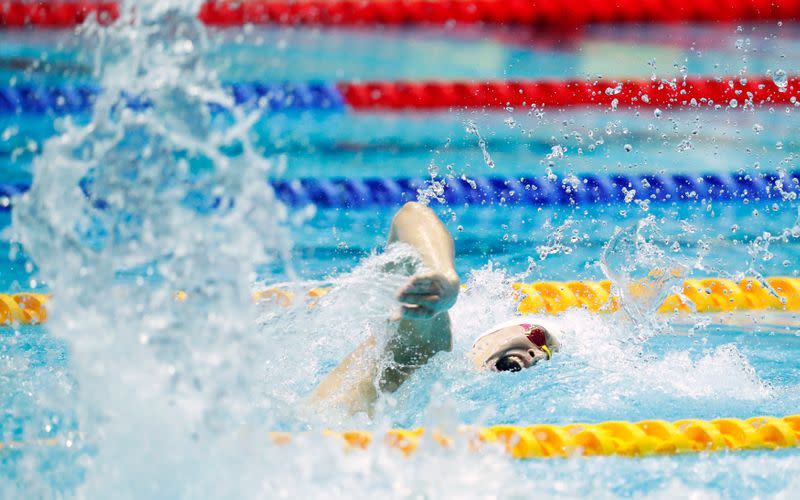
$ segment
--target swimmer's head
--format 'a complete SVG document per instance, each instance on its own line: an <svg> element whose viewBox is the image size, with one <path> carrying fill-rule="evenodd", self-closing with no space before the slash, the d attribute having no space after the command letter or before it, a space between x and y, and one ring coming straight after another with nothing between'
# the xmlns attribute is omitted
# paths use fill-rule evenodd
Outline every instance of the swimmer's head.
<svg viewBox="0 0 800 500"><path fill-rule="evenodd" d="M502 325L497 329L483 335L476 340L470 353L470 357L477 368L492 371L519 371L532 366L542 360L550 359L553 353L559 350L560 344L554 334L556 328L550 324L546 326L538 322L530 324Z"/></svg>

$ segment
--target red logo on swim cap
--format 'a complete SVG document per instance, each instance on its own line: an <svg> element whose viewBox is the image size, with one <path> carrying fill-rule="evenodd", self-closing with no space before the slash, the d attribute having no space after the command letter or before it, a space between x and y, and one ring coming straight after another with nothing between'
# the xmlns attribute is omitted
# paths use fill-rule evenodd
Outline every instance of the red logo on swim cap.
<svg viewBox="0 0 800 500"><path fill-rule="evenodd" d="M527 331L526 336L535 346L541 347L546 345L546 329L537 325L523 324L519 326L521 326Z"/></svg>

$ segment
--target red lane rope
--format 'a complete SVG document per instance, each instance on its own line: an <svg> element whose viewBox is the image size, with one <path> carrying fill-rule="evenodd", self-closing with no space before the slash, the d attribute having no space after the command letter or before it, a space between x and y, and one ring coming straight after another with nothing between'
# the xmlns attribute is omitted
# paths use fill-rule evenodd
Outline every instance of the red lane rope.
<svg viewBox="0 0 800 500"><path fill-rule="evenodd" d="M704 107L739 107L794 103L800 82L799 78L789 78L783 92L771 78L763 77L749 78L738 77L717 79L703 78L690 78L673 81L627 80L612 81L608 80L529 81L467 82L385 82L341 83L336 85L349 106L357 110L437 110L453 108L499 108L537 105L557 108L579 106L600 106L624 109L648 107L673 108Z"/></svg>
<svg viewBox="0 0 800 500"><path fill-rule="evenodd" d="M54 27L71 27L80 24L91 14L96 14L100 22L106 24L116 19L119 14L116 2L78 2L69 1L65 2L15 1L0 0L0 26L15 27L31 26Z"/></svg>
<svg viewBox="0 0 800 500"><path fill-rule="evenodd" d="M382 0L247 0L237 5L230 2L211 0L201 9L200 18L211 24L231 25L246 22L259 23L341 25L444 23L451 20L461 23L513 24L559 26L570 26L597 23L652 22L766 20L787 20L800 16L800 0L731 0L727 2L716 0L673 1L669 0L407 0L392 1Z"/></svg>
<svg viewBox="0 0 800 500"><path fill-rule="evenodd" d="M800 0L698 0L688 1L656 0L399 0L267 0L222 1L210 0L200 8L199 17L209 25L239 25L247 23L336 25L410 24L444 22L536 25L552 27L576 26L595 23L708 22L763 21L791 20L800 18ZM33 0L0 0L0 26L20 27L29 25L57 27L66 27L81 23L90 13L99 13L102 22L109 22L119 15L115 2L97 1L66 1L44 2Z"/></svg>

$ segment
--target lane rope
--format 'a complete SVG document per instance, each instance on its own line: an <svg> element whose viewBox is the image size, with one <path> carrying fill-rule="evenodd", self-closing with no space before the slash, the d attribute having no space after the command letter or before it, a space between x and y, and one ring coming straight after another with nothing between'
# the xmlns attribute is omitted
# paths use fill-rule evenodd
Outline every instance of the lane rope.
<svg viewBox="0 0 800 500"><path fill-rule="evenodd" d="M746 77L694 77L666 80L632 79L495 81L475 82L463 81L391 82L339 83L338 87L348 105L356 110L444 110L452 108L504 109L511 107L541 107L556 108L597 106L615 109L666 108L743 108L767 106L775 104L794 104L798 79L793 77L784 82L779 79L780 87L770 78L759 76Z"/></svg>
<svg viewBox="0 0 800 500"><path fill-rule="evenodd" d="M658 313L714 313L740 311L769 310L789 312L800 311L800 279L791 277L767 277L762 282L755 278L744 278L738 282L724 278L685 279L681 292L669 295L657 309ZM513 284L513 289L519 293L519 313L538 313L557 314L573 308L597 312L613 312L619 309L619 298L612 294L610 281L574 281L570 282L541 282L529 284ZM628 291L633 297L647 295L651 289L646 283L637 283L630 286Z"/></svg>
<svg viewBox="0 0 800 500"><path fill-rule="evenodd" d="M455 437L465 442L467 451L475 453L498 447L511 457L518 459L532 459L607 456L636 457L751 450L777 450L797 447L800 440L800 414L782 417L759 416L746 419L724 418L710 420L696 419L684 419L673 422L655 419L636 422L610 421L597 423L513 425L497 425L485 427L460 426ZM382 442L385 447L398 450L408 456L433 443L444 448L455 449L456 441L453 437L437 429L395 429L385 431ZM305 433L271 432L268 437L277 446L286 446L307 436L316 441L320 438L338 440L346 450L363 450L378 444L380 437L369 431L360 430L342 431L325 430L319 434ZM66 438L51 437L36 440L0 442L0 449L16 449L32 446L58 446L64 444Z"/></svg>
<svg viewBox="0 0 800 500"><path fill-rule="evenodd" d="M254 82L233 83L226 85L237 105L277 112L312 110L337 111L348 109L359 112L396 111L444 111L452 109L506 109L510 107L543 107L559 109L574 107L595 107L633 110L647 108L679 109L683 108L744 109L797 104L798 77L787 77L785 81L762 76L713 78L700 77L666 80L632 79L493 81L387 81L358 83L350 82L286 82L282 83ZM53 86L26 83L0 87L0 114L50 114L59 115L89 112L101 89L90 83L78 83ZM131 109L144 109L152 106L146 99L124 95L123 99Z"/></svg>
<svg viewBox="0 0 800 500"><path fill-rule="evenodd" d="M766 200L796 200L800 191L800 171L788 172L776 172L701 174L625 174L568 176L560 178L546 177L505 177L441 178L435 180L443 184L439 198L450 205L463 205L543 206L548 205L572 206L642 202L673 203L695 203L704 201L755 202ZM394 207L417 199L420 193L430 193L431 179L409 178L303 178L292 180L272 180L270 183L280 201L292 207L300 207L312 204L322 208L345 208L364 209L372 207ZM13 209L13 197L21 195L29 189L31 185L21 184L0 184L0 212ZM95 207L101 209L107 207L101 199L94 199ZM84 192L89 193L91 188L88 184L83 186Z"/></svg>
<svg viewBox="0 0 800 500"><path fill-rule="evenodd" d="M590 424L549 425L499 425L480 428L465 426L458 430L462 436L466 436L469 450L479 451L489 446L501 446L511 457L521 459L619 455L633 457L742 450L772 450L797 447L800 436L800 415L782 417L755 417L744 420L733 418L724 418L712 420L688 419L671 422L660 420L647 420L638 422L612 421ZM385 433L383 441L386 446L397 449L407 455L417 451L426 433L426 429L391 429ZM377 439L372 432L356 430L343 432L325 431L322 436L341 440L348 449L365 449ZM427 433L431 440L444 447L453 447L454 439L434 429ZM274 444L285 445L296 439L294 434L275 432L270 434Z"/></svg>
<svg viewBox="0 0 800 500"><path fill-rule="evenodd" d="M257 107L274 112L313 110L323 110L334 111L343 109L344 105L343 96L335 85L323 82L271 83L252 82L226 85L236 105L248 107ZM57 86L27 83L11 86L0 86L0 114L50 114L57 115L76 114L89 112L101 90L98 86L87 83L76 83ZM153 105L146 99L128 95L120 96L129 108L137 110L148 109ZM211 109L219 109L219 106L210 105Z"/></svg>
<svg viewBox="0 0 800 500"><path fill-rule="evenodd" d="M756 278L745 278L737 282L726 278L702 278L685 280L681 291L668 296L656 311L660 313L716 313L740 311L771 311L794 312L800 311L800 278L788 277L767 277L762 281ZM582 309L599 313L616 311L619 307L619 298L612 294L611 281L542 281L531 283L514 283L512 287L519 302L518 311L523 314L558 314L571 309ZM37 293L20 293L16 294L0 294L0 325L33 324L44 323L47 319L46 305L51 296ZM270 302L282 307L297 305L314 308L318 303L319 299L331 291L329 287L314 288L302 294L279 287L272 287L252 293L253 302ZM634 297L647 296L651 290L645 282L632 284L627 291ZM182 301L190 299L184 291L176 292L176 300Z"/></svg>
<svg viewBox="0 0 800 500"><path fill-rule="evenodd" d="M32 293L27 293L7 294L0 294L0 325L6 325L23 324L27 325L44 323L48 318L46 307L45 307L50 298L48 294Z"/></svg>
<svg viewBox="0 0 800 500"><path fill-rule="evenodd" d="M717 313L741 311L770 311L793 312L800 311L800 278L790 277L768 277L761 280L749 276L737 282L726 278L704 278L686 279L679 293L674 293L667 296L657 309L658 313ZM512 284L515 298L518 302L517 311L522 314L559 314L571 309L582 309L598 313L609 313L619 310L619 297L612 293L612 285L609 280L597 281L546 281ZM291 291L276 286L256 293L252 297L257 301L270 301L282 307L289 307L301 299L307 307L315 308L320 298L331 291L331 287L320 287L309 290L305 298ZM653 288L646 280L629 285L627 291L633 299L652 295Z"/></svg>
<svg viewBox="0 0 800 500"><path fill-rule="evenodd" d="M454 22L461 24L513 24L564 28L599 23L649 23L766 21L790 21L800 17L800 4L795 0L731 0L723 6L714 0L675 3L664 0L618 0L614 2L566 2L558 0L406 0L398 1L362 0L271 0L221 1L211 0L203 4L197 16L206 24L220 26L236 26L246 24L316 25L382 25L443 24ZM33 26L66 28L79 24L89 16L96 14L100 23L107 24L119 17L119 8L115 2L101 1L46 1L0 0L0 26L13 27Z"/></svg>
<svg viewBox="0 0 800 500"><path fill-rule="evenodd" d="M776 172L704 174L622 174L600 175L593 174L558 178L548 177L504 177L441 178L435 180L444 184L440 197L448 204L492 204L529 206L628 203L638 200L657 202L697 202L701 200L726 201L795 200L800 190L800 171L780 174ZM408 201L416 200L421 191L430 191L431 179L398 178L394 179L368 178L361 179L349 178L307 178L296 180L278 180L271 182L280 200L291 206L302 206L312 204L326 208L334 207L365 208L375 206L396 206Z"/></svg>

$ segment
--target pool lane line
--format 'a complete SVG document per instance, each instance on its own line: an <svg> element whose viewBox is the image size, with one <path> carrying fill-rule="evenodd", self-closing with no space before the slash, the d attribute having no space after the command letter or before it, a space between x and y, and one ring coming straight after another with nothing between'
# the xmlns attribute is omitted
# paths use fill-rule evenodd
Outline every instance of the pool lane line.
<svg viewBox="0 0 800 500"><path fill-rule="evenodd" d="M690 418L670 422L658 419L650 419L637 422L609 421L594 423L472 426L463 424L454 430L393 428L381 433L363 430L308 432L270 432L267 439L277 446L289 446L294 443L307 449L309 439L315 441L326 439L338 440L346 451L366 450L379 444L407 455L422 453L424 448L435 446L453 450L477 453L499 449L514 459L552 459L578 457L609 456L640 457L738 451L769 451L796 448L800 441L800 414L781 417L759 416L745 419L733 418L721 418L710 420ZM0 449L18 449L34 446L74 446L74 437L50 437L42 439L0 442ZM91 442L91 437L80 432L79 439Z"/></svg>
<svg viewBox="0 0 800 500"><path fill-rule="evenodd" d="M260 108L274 112L285 112L315 110L322 111L342 111L345 105L342 94L334 84L322 82L271 83L251 82L226 85L236 105L254 108ZM0 115L19 114L51 114L57 116L90 112L96 99L102 90L98 85L91 83L70 83L59 85L25 83L11 86L0 86ZM141 110L152 108L152 104L148 99L130 94L122 94L119 99L130 109ZM221 106L210 103L209 107L214 111L221 111Z"/></svg>
<svg viewBox="0 0 800 500"><path fill-rule="evenodd" d="M398 206L405 202L417 200L421 190L431 198L437 197L448 204L519 206L544 206L548 205L571 206L628 203L695 203L703 201L755 202L765 200L795 200L800 192L800 171L786 173L770 172L712 174L592 174L562 177L532 176L440 178L436 179L408 178L308 178L292 180L273 180L272 185L279 199L290 206L302 206L313 204L322 207L366 208L378 206ZM437 194L431 188L435 182L442 190Z"/></svg>
<svg viewBox="0 0 800 500"><path fill-rule="evenodd" d="M789 21L800 18L800 3L789 0L730 0L723 5L715 0L697 0L690 2L619 0L612 2L567 2L560 0L409 0L397 1L371 0L270 0L224 1L208 0L201 7L197 15L205 24L219 26L238 26L248 24L340 26L431 25L520 25L544 28L575 28L598 23L628 24L633 23L706 23L754 21ZM101 24L109 24L120 16L118 3L106 1L66 1L36 2L21 0L0 0L0 27L16 27L65 28L76 26L94 14Z"/></svg>
<svg viewBox="0 0 800 500"><path fill-rule="evenodd" d="M637 422L613 421L589 424L581 423L562 425L545 424L531 425L498 425L486 427L462 426L458 429L459 437L466 440L468 450L477 452L497 445L513 458L521 459L582 457L615 455L635 457L748 450L773 450L797 447L800 439L800 414L781 418L762 416L745 419L725 418L711 420L685 419L672 422L654 419ZM383 444L408 455L418 450L424 439L446 448L453 448L456 440L440 430L412 429L389 429L384 435ZM342 432L325 431L318 437L340 440L347 449L367 449L379 438L371 431L355 430ZM276 445L286 445L297 439L298 435L285 432L274 432L269 435ZM300 435L319 439L316 435L307 432Z"/></svg>
<svg viewBox="0 0 800 500"><path fill-rule="evenodd" d="M751 78L739 76L724 77L694 77L666 79L550 79L507 81L385 81L355 83L345 82L337 84L347 105L356 111L389 111L406 110L439 111L457 108L474 109L504 109L540 107L560 109L574 107L597 107L616 110L649 108L678 109L708 108L713 109L764 107L780 104L794 105L797 101L796 92L799 80L785 75L777 79L755 75Z"/></svg>
<svg viewBox="0 0 800 500"><path fill-rule="evenodd" d="M800 193L800 171L778 172L684 174L591 174L560 177L536 176L482 177L402 178L305 178L289 180L275 179L269 181L279 200L291 207L301 207L313 204L322 208L341 208L364 209L379 207L395 207L409 201L416 201L421 193L452 205L535 206L576 206L606 204L655 203L695 203L713 201L737 203L747 203L765 201L795 201ZM31 185L24 183L0 184L0 212L12 210L15 197L29 190ZM85 181L81 187L87 196L91 195L94 206L99 209L107 209L107 204L101 197L92 195L91 181ZM217 208L224 201L210 196L196 202L201 210Z"/></svg>
<svg viewBox="0 0 800 500"><path fill-rule="evenodd" d="M718 277L685 279L678 293L669 294L660 305L653 304L656 312L664 314L728 313L752 311L791 312L800 311L800 278L775 276L763 278L749 277L737 281ZM559 314L571 309L580 309L597 313L609 313L619 310L620 300L618 290L613 290L610 280L596 281L543 281L528 283L513 283L514 298L518 303L517 311L522 314ZM253 300L270 302L282 307L300 306L315 308L321 298L332 291L333 287L321 287L311 288L304 294L279 286L275 286L253 293ZM653 289L659 289L667 277L663 272L653 271L648 278L630 284L624 292L633 300L645 299L653 294ZM178 296L183 300L188 298L185 294Z"/></svg>
<svg viewBox="0 0 800 500"><path fill-rule="evenodd" d="M751 277L736 281L725 278L710 278L686 279L680 292L669 295L657 309L658 313L716 313L750 311L800 312L800 278L786 277L769 277L762 280ZM518 312L525 314L558 314L571 309L582 309L592 312L605 313L619 310L619 298L610 281L542 281L530 283L514 283L512 287L518 304ZM0 325L39 324L47 321L47 302L51 299L51 295L35 293L19 293L15 294L0 294ZM317 287L304 292L297 292L281 287L272 287L252 293L253 302L272 303L281 307L316 307L320 299L332 290L328 287ZM632 297L647 297L660 282L659 276L652 275L653 285L645 280L631 284L626 293ZM191 296L179 290L176 294L176 301L191 300Z"/></svg>
<svg viewBox="0 0 800 500"><path fill-rule="evenodd" d="M664 80L640 79L582 79L562 80L550 79L507 81L439 81L311 82L241 82L226 85L236 105L272 112L320 111L329 112L395 112L404 111L437 112L462 109L508 110L536 107L556 110L577 107L591 107L620 110L660 109L735 109L768 108L779 105L797 106L798 77L783 75L779 77L752 76L694 77ZM96 84L76 83L57 86L26 83L0 87L0 114L48 114L59 115L89 112L101 89ZM124 95L120 97L128 107L141 110L153 106L144 96ZM208 104L213 109L221 109L218 105Z"/></svg>

